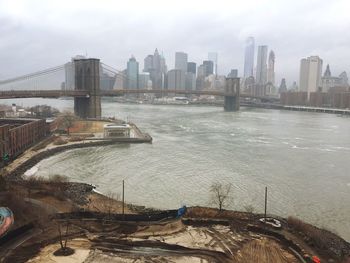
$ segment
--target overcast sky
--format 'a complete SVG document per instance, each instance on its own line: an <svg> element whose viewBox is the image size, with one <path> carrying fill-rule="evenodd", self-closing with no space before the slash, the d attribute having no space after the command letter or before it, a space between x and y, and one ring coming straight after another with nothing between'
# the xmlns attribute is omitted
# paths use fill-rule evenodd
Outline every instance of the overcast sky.
<svg viewBox="0 0 350 263"><path fill-rule="evenodd" d="M144 57L153 52L156 47L163 52L169 69L174 67L174 51L183 51L189 54L189 61L201 62L206 59L208 51L216 51L219 55L218 69L220 74L227 74L231 68L237 68L240 76L243 70L245 37L254 36L257 45L268 45L269 49L273 49L276 55L276 79L279 84L281 78L286 77L288 85L294 80L298 81L300 59L312 55L318 55L324 60L324 67L329 62L333 76L345 71L350 72L350 0L344 0L267 0L245 1L223 0L202 1L188 0L152 0L142 1L128 0L124 1L110 0L49 0L0 0L0 79L27 73L63 64L76 54L86 54L90 57L97 57L107 64L122 70L130 56L134 55L139 62L142 71Z"/></svg>

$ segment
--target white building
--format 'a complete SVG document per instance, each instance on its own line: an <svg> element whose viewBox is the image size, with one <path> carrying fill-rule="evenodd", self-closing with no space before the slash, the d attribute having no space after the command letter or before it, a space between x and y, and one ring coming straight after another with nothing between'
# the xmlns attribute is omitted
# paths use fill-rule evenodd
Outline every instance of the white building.
<svg viewBox="0 0 350 263"><path fill-rule="evenodd" d="M322 92L327 92L333 89L333 88L337 88L341 87L346 88L348 87L347 75L346 72L342 72L339 76L339 77L332 76L331 73L330 69L329 64L328 64L325 71L323 76L321 79Z"/></svg>
<svg viewBox="0 0 350 263"><path fill-rule="evenodd" d="M208 55L208 60L213 62L213 74L218 75L218 53L216 52L209 52Z"/></svg>
<svg viewBox="0 0 350 263"><path fill-rule="evenodd" d="M304 91L308 92L309 95L310 93L311 92L315 92L321 89L321 81L322 67L323 61L317 56L311 56L309 57L301 60L300 71L300 81L299 85L300 87L300 91Z"/></svg>
<svg viewBox="0 0 350 263"><path fill-rule="evenodd" d="M118 124L112 123L110 124L105 124L104 127L104 138L130 138L131 130L131 128L129 124Z"/></svg>
<svg viewBox="0 0 350 263"><path fill-rule="evenodd" d="M268 68L267 81L269 83L273 85L271 86L275 86L275 68L274 70L275 64L275 55L274 51L271 50L269 54L268 64Z"/></svg>
<svg viewBox="0 0 350 263"><path fill-rule="evenodd" d="M244 78L246 78L250 77L254 75L254 54L255 42L253 37L248 37L246 40L245 54L244 61Z"/></svg>
<svg viewBox="0 0 350 263"><path fill-rule="evenodd" d="M169 71L168 72L167 86L168 90L185 90L185 86L186 82L185 72L179 69L173 69ZM187 64L186 62L186 66L187 68Z"/></svg>
<svg viewBox="0 0 350 263"><path fill-rule="evenodd" d="M182 52L176 52L175 55L175 69L180 70L182 70L184 73L187 72L188 55L186 53Z"/></svg>
<svg viewBox="0 0 350 263"><path fill-rule="evenodd" d="M263 85L265 85L267 82L267 55L268 47L265 45L261 46L258 46L257 66L256 71L256 84Z"/></svg>
<svg viewBox="0 0 350 263"><path fill-rule="evenodd" d="M187 72L185 78L186 76L185 86L186 90L195 90L196 88L196 76L195 74L191 72Z"/></svg>

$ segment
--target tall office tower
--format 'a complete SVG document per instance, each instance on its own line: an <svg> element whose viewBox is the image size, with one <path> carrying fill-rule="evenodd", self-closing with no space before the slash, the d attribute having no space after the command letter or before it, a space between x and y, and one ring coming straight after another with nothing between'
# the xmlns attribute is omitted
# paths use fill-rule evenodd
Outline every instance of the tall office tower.
<svg viewBox="0 0 350 263"><path fill-rule="evenodd" d="M217 75L218 73L218 53L216 52L209 52L208 55L208 60L213 62L213 73L211 73Z"/></svg>
<svg viewBox="0 0 350 263"><path fill-rule="evenodd" d="M175 69L182 70L183 72L187 72L187 67L188 55L186 53L182 52L176 52L175 55Z"/></svg>
<svg viewBox="0 0 350 263"><path fill-rule="evenodd" d="M183 70L177 69L171 69L173 70L169 70L167 76L167 84L168 90L185 90L185 85L186 81L185 77L185 73Z"/></svg>
<svg viewBox="0 0 350 263"><path fill-rule="evenodd" d="M165 59L162 53L160 60L160 70L163 74L167 73L167 67Z"/></svg>
<svg viewBox="0 0 350 263"><path fill-rule="evenodd" d="M228 75L227 77L230 78L237 78L238 76L238 70L236 69L231 69L231 71Z"/></svg>
<svg viewBox="0 0 350 263"><path fill-rule="evenodd" d="M132 56L127 63L127 89L138 89L138 84L139 68L139 64L136 60L134 56Z"/></svg>
<svg viewBox="0 0 350 263"><path fill-rule="evenodd" d="M321 81L322 67L323 61L317 56L311 56L309 57L301 60L300 69L300 79L299 81L300 91L303 91L308 92L308 97L310 93L310 92L314 92L318 91L321 85Z"/></svg>
<svg viewBox="0 0 350 263"><path fill-rule="evenodd" d="M149 55L145 58L144 63L144 72L149 72L150 74L150 78L152 82L152 88L155 89L162 89L164 88L164 84L165 74L167 70L167 69L164 56L159 54L158 49L156 49L153 55Z"/></svg>
<svg viewBox="0 0 350 263"><path fill-rule="evenodd" d="M287 87L285 78L282 78L281 81L281 83L278 91L280 94L287 91Z"/></svg>
<svg viewBox="0 0 350 263"><path fill-rule="evenodd" d="M275 83L275 73L274 69L275 61L275 53L271 50L269 54L268 65L268 69L267 82L273 85L274 87Z"/></svg>
<svg viewBox="0 0 350 263"><path fill-rule="evenodd" d="M187 72L190 72L196 75L196 63L194 62L188 62L187 65Z"/></svg>
<svg viewBox="0 0 350 263"><path fill-rule="evenodd" d="M146 72L150 72L153 68L153 55L148 55L144 60L144 67L143 71Z"/></svg>
<svg viewBox="0 0 350 263"><path fill-rule="evenodd" d="M210 76L208 75L214 74L214 65L213 61L209 60L205 60L204 62L203 60L203 65L205 69L205 76Z"/></svg>
<svg viewBox="0 0 350 263"><path fill-rule="evenodd" d="M196 90L200 90L204 89L204 86L206 74L206 68L203 64L199 66L198 67L197 71L196 86Z"/></svg>
<svg viewBox="0 0 350 263"><path fill-rule="evenodd" d="M253 37L248 37L246 40L245 54L244 65L244 78L247 78L251 76L254 76L253 72L254 68L254 56L255 42Z"/></svg>
<svg viewBox="0 0 350 263"><path fill-rule="evenodd" d="M261 85L265 85L267 81L267 46L265 45L261 46L258 46L257 68L256 71L256 84Z"/></svg>
<svg viewBox="0 0 350 263"><path fill-rule="evenodd" d="M140 73L139 76L138 81L138 85L139 89L148 89L150 80L150 74L147 72L142 72L144 73Z"/></svg>
<svg viewBox="0 0 350 263"><path fill-rule="evenodd" d="M65 78L64 89L67 90L74 90L75 86L75 71L74 62L69 62L65 64L64 63L65 74Z"/></svg>
<svg viewBox="0 0 350 263"><path fill-rule="evenodd" d="M189 72L187 72L185 76L186 80L185 81L185 89L188 90L195 90L196 86L196 77L195 73Z"/></svg>
<svg viewBox="0 0 350 263"><path fill-rule="evenodd" d="M341 77L341 84L345 86L346 86L350 85L348 83L348 79L347 74L344 70L339 76L340 79Z"/></svg>

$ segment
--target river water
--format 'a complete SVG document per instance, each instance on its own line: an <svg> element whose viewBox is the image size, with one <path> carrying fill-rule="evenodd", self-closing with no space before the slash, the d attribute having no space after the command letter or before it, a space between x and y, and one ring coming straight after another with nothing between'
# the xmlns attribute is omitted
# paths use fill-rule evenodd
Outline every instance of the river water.
<svg viewBox="0 0 350 263"><path fill-rule="evenodd" d="M268 186L268 212L283 216L291 215L336 232L350 241L350 118L326 114L243 108L240 112L228 113L217 107L130 105L111 102L103 102L103 115L132 120L144 131L149 133L153 138L153 144L116 145L72 150L48 158L39 163L37 175L64 174L74 181L79 181L96 184L100 192L120 194L122 180L125 179L126 198L127 202L159 208L176 208L182 205L210 205L209 187L214 182L233 185L233 200L227 208L243 210L245 205L252 205L256 212L264 212L264 187ZM42 100L48 104L61 108L72 108L73 102L61 100ZM42 102L36 100L16 100L25 105Z"/></svg>

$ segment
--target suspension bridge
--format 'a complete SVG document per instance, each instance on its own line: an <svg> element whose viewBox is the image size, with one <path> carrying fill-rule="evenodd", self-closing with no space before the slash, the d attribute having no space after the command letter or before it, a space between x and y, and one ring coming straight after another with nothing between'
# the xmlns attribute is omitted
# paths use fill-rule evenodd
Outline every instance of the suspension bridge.
<svg viewBox="0 0 350 263"><path fill-rule="evenodd" d="M0 99L21 98L49 98L70 97L74 97L74 110L77 115L82 118L101 118L101 97L109 97L122 96L126 94L145 94L152 93L161 96L169 94L222 96L225 100L224 107L226 111L234 111L239 110L239 97L245 97L270 100L270 98L240 94L239 78L227 78L224 91L202 90L185 90L163 89L118 89L118 81L122 82L126 80L126 75L122 72L114 68L103 63L98 59L92 59L77 59L63 65L32 73L3 80L0 80Z"/></svg>

